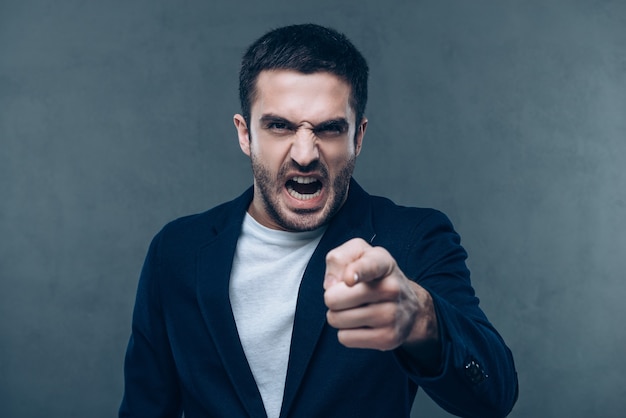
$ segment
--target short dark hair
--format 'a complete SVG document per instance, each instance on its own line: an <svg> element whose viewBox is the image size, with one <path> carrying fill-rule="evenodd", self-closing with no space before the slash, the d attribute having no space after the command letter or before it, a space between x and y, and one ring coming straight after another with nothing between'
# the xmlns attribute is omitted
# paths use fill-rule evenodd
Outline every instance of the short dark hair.
<svg viewBox="0 0 626 418"><path fill-rule="evenodd" d="M239 93L243 117L249 125L252 102L255 100L257 78L263 70L293 70L305 74L320 72L326 72L336 75L347 83L351 88L350 105L355 113L357 126L362 119L365 111L368 92L367 82L369 69L366 60L346 36L332 29L313 24L303 24L283 27L268 32L251 45L243 56L239 80Z"/></svg>

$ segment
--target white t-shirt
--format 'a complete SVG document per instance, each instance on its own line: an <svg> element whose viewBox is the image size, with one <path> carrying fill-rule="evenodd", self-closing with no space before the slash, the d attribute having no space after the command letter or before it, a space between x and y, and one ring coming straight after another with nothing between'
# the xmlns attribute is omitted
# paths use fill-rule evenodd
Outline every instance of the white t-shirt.
<svg viewBox="0 0 626 418"><path fill-rule="evenodd" d="M300 232L289 232L270 229L259 224L250 215L246 214L236 249L230 280L230 300L240 339L250 367L262 397L268 418L275 418L279 416L282 403L292 331L299 286L306 267L325 230L325 226L314 231Z"/></svg>

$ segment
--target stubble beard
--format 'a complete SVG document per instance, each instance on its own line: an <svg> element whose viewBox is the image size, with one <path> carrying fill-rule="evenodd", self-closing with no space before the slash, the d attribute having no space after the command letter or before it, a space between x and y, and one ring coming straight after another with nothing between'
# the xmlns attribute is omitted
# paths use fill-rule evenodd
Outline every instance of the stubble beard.
<svg viewBox="0 0 626 418"><path fill-rule="evenodd" d="M285 230L295 232L300 232L314 230L326 224L341 208L347 196L350 180L355 169L356 156L352 155L339 172L337 176L330 185L329 198L322 209L313 211L305 210L299 210L289 211L281 206L279 196L284 192L284 185L285 173L294 168L285 163L274 178L271 173L255 156L251 154L252 169L256 187L254 193L259 195L267 213L276 224ZM328 169L322 164L315 168L326 178L328 178ZM306 171L313 171L309 167Z"/></svg>

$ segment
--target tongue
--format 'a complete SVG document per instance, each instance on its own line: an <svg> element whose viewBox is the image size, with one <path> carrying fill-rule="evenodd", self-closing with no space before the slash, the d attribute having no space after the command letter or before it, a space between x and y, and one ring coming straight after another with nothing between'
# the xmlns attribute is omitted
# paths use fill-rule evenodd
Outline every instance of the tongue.
<svg viewBox="0 0 626 418"><path fill-rule="evenodd" d="M292 181L289 181L289 186L295 191L301 194L312 194L316 193L319 189L321 184L317 181L308 184L304 184Z"/></svg>

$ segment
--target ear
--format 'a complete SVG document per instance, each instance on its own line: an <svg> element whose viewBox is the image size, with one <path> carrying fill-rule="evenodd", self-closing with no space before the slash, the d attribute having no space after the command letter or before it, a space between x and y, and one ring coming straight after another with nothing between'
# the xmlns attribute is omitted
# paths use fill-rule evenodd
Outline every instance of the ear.
<svg viewBox="0 0 626 418"><path fill-rule="evenodd" d="M359 155L362 148L363 137L364 137L368 121L365 117L361 120L361 122L357 127L357 132L355 136L355 155Z"/></svg>
<svg viewBox="0 0 626 418"><path fill-rule="evenodd" d="M237 131L239 144L242 151L248 156L250 156L250 143L249 130L247 126L246 122L243 116L239 114L233 116L233 121Z"/></svg>

